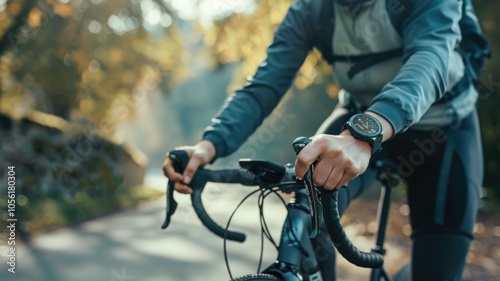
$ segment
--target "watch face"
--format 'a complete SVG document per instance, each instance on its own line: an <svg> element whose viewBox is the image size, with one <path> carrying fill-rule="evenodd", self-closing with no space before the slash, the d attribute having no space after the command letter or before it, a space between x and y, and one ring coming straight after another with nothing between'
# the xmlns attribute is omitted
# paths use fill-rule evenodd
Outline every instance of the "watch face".
<svg viewBox="0 0 500 281"><path fill-rule="evenodd" d="M381 128L375 118L366 114L358 114L360 115L355 115L351 120L351 126L355 128L358 131L363 134L371 137L375 137L381 133Z"/></svg>

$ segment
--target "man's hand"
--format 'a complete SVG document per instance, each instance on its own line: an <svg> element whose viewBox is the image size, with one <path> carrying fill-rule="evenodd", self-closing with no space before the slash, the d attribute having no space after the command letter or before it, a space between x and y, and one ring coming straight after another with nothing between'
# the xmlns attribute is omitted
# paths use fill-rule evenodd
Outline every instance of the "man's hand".
<svg viewBox="0 0 500 281"><path fill-rule="evenodd" d="M165 176L171 180L176 182L175 186L175 190L181 193L188 194L192 194L192 189L188 186L190 183L197 169L204 166L209 163L213 160L216 154L215 148L213 144L209 141L203 140L193 146L186 146L175 148L178 150L182 150L186 151L189 157L189 161L183 174L177 173L174 169L172 162L169 157L168 152L167 154L162 168Z"/></svg>
<svg viewBox="0 0 500 281"><path fill-rule="evenodd" d="M342 134L337 136L331 135L317 135L311 138L313 141L306 145L298 155L295 164L296 175L302 178L312 163L316 162L313 177L314 185L321 186L329 190L338 189L347 184L348 182L364 172L367 168L371 157L371 148L368 143L354 139L346 129Z"/></svg>
<svg viewBox="0 0 500 281"><path fill-rule="evenodd" d="M369 144L353 138L349 130L344 130L339 136L329 135L317 135L311 138L313 141L303 148L297 157L295 164L296 175L302 178L312 164L316 162L313 178L315 186L322 186L326 189L331 190L340 188L364 172L367 168L370 161L372 150ZM367 111L367 113L378 119L382 126L383 134L383 143L394 135L394 130L388 121L380 115L373 112Z"/></svg>

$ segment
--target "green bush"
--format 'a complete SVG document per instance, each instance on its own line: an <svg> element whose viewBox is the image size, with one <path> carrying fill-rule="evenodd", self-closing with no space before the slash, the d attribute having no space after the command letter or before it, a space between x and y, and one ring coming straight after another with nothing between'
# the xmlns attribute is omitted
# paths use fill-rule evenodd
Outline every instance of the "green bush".
<svg viewBox="0 0 500 281"><path fill-rule="evenodd" d="M131 206L147 198L161 195L162 193L146 188L134 188L122 186L124 176L120 168L120 157L124 154L123 147L106 140L96 133L74 132L64 132L60 130L41 125L25 119L8 127L0 128L0 138L2 143L0 147L0 167L5 170L0 173L0 182L7 183L7 167L14 165L17 208L16 215L20 222L18 230L26 232L46 230L79 222L123 208ZM0 184L0 219L5 222L7 218L7 184Z"/></svg>

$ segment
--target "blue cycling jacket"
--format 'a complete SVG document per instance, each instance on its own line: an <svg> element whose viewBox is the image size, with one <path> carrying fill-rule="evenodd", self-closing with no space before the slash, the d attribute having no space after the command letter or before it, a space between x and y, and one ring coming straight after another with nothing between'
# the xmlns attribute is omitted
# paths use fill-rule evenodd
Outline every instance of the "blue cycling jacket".
<svg viewBox="0 0 500 281"><path fill-rule="evenodd" d="M334 24L331 48L320 50L324 53L330 51L330 56L349 58L362 58L367 55L401 50L399 54L356 71L356 63L350 59L339 60L333 63L334 75L340 86L349 92L358 103L387 119L397 134L409 128L425 130L438 126L446 126L466 116L473 110L478 94L472 85L451 100L442 102L451 89L464 77L464 61L456 49L461 40L460 23L463 2L455 0L413 0L411 10L401 11L398 0L358 0L357 5L349 4L341 0L337 0L333 5ZM285 18L276 31L272 44L268 47L267 56L261 63L256 72L241 89L232 94L204 132L203 139L211 141L216 149L216 157L226 156L239 148L273 110L289 88L309 52L320 44L318 30L318 6L315 0L297 0L290 8Z"/></svg>

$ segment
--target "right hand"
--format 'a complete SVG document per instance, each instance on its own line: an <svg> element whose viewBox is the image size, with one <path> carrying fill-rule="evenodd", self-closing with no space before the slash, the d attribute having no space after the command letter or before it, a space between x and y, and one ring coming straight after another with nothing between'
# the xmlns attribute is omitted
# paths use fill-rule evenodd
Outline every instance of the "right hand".
<svg viewBox="0 0 500 281"><path fill-rule="evenodd" d="M214 158L216 154L215 147L210 141L204 140L193 146L185 146L176 148L176 150L182 150L186 151L189 157L189 161L183 174L177 173L174 169L172 162L169 157L168 152L162 167L165 176L170 180L176 182L174 186L175 190L181 193L188 194L192 194L192 189L188 186L190 183L195 173L199 167L202 167L211 162Z"/></svg>

